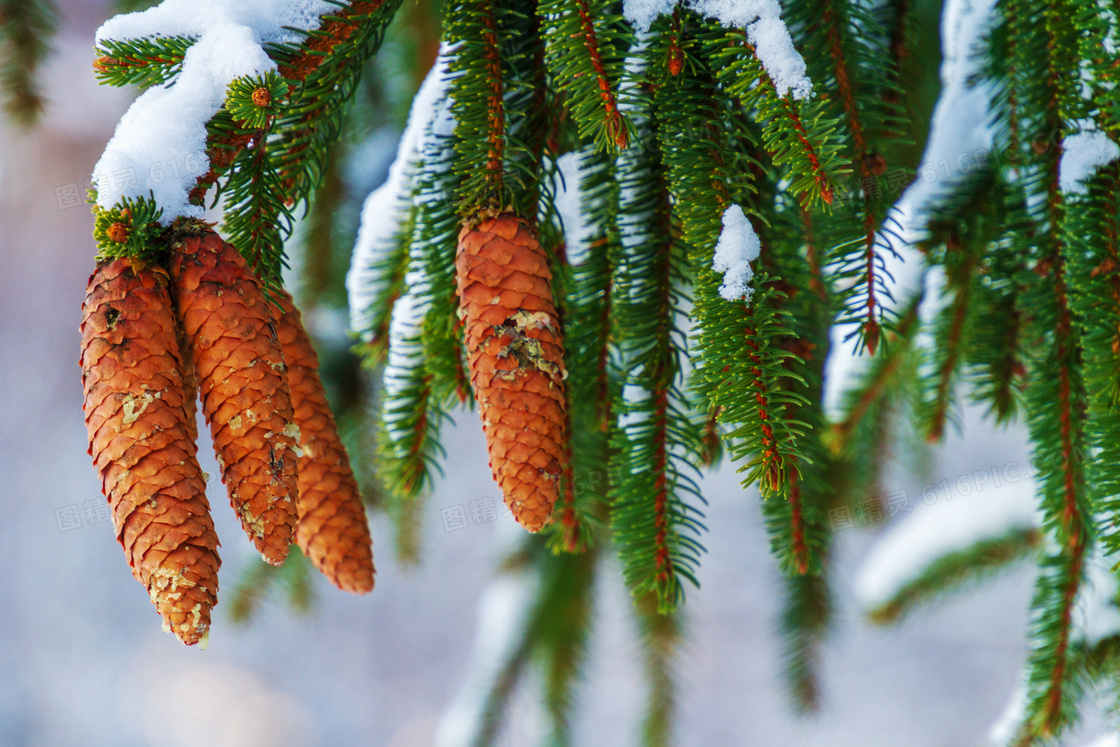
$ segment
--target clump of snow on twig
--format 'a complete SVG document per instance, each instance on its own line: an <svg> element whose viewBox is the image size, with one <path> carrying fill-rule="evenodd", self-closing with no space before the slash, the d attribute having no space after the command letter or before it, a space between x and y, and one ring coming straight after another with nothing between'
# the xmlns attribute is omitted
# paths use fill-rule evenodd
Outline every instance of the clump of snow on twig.
<svg viewBox="0 0 1120 747"><path fill-rule="evenodd" d="M749 300L751 292L750 283L754 273L749 263L759 258L761 247L760 240L742 209L737 205L733 205L724 212L722 220L723 228L714 253L713 267L715 271L723 274L723 282L719 291L722 298L729 301Z"/></svg>
<svg viewBox="0 0 1120 747"><path fill-rule="evenodd" d="M1087 188L1084 182L1093 176L1098 167L1107 164L1120 157L1120 148L1104 132L1092 130L1068 137L1063 142L1063 150L1059 171L1060 187L1064 192L1085 194Z"/></svg>
<svg viewBox="0 0 1120 747"><path fill-rule="evenodd" d="M93 172L100 208L111 208L123 198L154 198L167 224L179 217L202 217L204 208L189 203L189 192L210 166L206 150L206 124L221 108L230 82L239 77L264 73L277 67L261 46L267 42L292 41L299 36L285 26L307 30L318 26L318 16L334 7L320 0L246 0L235 4L216 0L168 0L146 11L118 16L106 22L97 32L97 41L125 41L154 36L190 36L198 39L185 54L180 74L172 81L149 89L136 100L122 118Z"/></svg>
<svg viewBox="0 0 1120 747"><path fill-rule="evenodd" d="M409 187L408 171L422 153L431 138L449 134L453 127L449 106L440 106L441 101L446 103L448 81L448 51L445 45L425 79L413 101L407 124L398 144L397 154L382 185L369 194L363 205L359 230L346 282L350 307L352 330L361 331L368 329L370 308L378 291L375 283L377 262L389 248L404 216L403 206Z"/></svg>
<svg viewBox="0 0 1120 747"><path fill-rule="evenodd" d="M811 96L812 87L804 60L795 48L787 28L781 18L781 7L778 0L689 0L687 5L703 16L716 19L725 26L744 29L758 59L766 70L780 95L791 94L796 100ZM677 0L624 0L624 15L641 32L647 32L658 16L672 13L677 4Z"/></svg>

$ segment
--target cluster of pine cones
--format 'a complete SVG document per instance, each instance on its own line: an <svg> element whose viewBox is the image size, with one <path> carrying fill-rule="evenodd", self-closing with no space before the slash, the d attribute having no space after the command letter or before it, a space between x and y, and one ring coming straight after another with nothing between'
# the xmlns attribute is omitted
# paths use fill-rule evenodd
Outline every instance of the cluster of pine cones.
<svg viewBox="0 0 1120 747"><path fill-rule="evenodd" d="M288 293L269 299L239 253L205 224L193 224L174 232L165 266L136 259L116 259L100 265L90 278L81 322L84 407L91 454L109 504L116 533L135 577L144 585L168 629L186 644L206 643L218 588L218 542L205 491L207 480L196 459L196 392L211 431L222 478L243 528L266 561L282 565L293 541L337 587L360 594L373 589L374 573L369 530L359 493L317 373L318 360Z"/></svg>

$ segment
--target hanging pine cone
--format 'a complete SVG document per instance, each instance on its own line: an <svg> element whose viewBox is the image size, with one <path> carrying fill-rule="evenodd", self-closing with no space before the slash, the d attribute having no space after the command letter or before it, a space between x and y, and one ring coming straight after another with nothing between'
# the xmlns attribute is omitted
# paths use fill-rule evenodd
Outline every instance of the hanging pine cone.
<svg viewBox="0 0 1120 747"><path fill-rule="evenodd" d="M342 590L365 594L373 589L374 571L370 533L361 497L318 374L318 359L290 295L285 291L278 299L282 310L277 316L277 330L285 361L295 420L300 432L298 524L296 540L301 549L321 572Z"/></svg>
<svg viewBox="0 0 1120 747"><path fill-rule="evenodd" d="M91 454L111 510L115 530L135 577L146 587L167 628L187 645L206 642L218 585L218 543L205 493L205 482L196 458L196 444L189 434L177 338L166 273L136 260L117 259L99 268L90 278L81 323L84 408Z"/></svg>
<svg viewBox="0 0 1120 747"><path fill-rule="evenodd" d="M565 460L565 410L563 341L552 295L547 258L530 223L510 213L504 213L460 230L456 260L460 315L464 323L472 383L486 434L491 469L516 520L532 533L541 529L548 519L559 493L559 480Z"/></svg>
<svg viewBox="0 0 1120 747"><path fill-rule="evenodd" d="M238 252L210 229L200 228L197 233L181 233L173 240L170 265L174 300L198 378L203 413L210 426L220 468L234 508L248 536L266 561L279 566L286 558L296 525L296 485L298 428L294 425L291 401L271 307L262 292L259 283Z"/></svg>

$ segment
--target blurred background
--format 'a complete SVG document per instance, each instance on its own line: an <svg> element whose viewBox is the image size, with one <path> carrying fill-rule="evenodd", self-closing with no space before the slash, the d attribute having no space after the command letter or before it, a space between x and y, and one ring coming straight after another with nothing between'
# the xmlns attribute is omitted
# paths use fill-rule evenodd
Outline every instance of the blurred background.
<svg viewBox="0 0 1120 747"><path fill-rule="evenodd" d="M46 106L37 130L0 124L0 636L0 746L357 745L440 747L465 744L531 595L532 580L515 572L496 575L496 568L523 540L511 518L479 509L501 498L491 479L477 414L461 412L446 433L445 474L425 501L417 563L401 566L388 520L377 508L376 481L365 473L379 576L374 594L359 599L339 592L318 576L288 573L266 584L216 478L208 491L222 544L222 592L207 652L185 647L160 630L158 615L130 573L113 533L86 449L78 352L79 310L93 262L92 217L83 201L89 175L132 93L96 85L91 69L94 31L113 11L105 0L67 0L42 75ZM1025 439L1018 430L998 430L966 410L963 431L919 458L899 447L882 485L887 495L906 496L911 510L835 523L834 613L818 655L818 709L808 716L795 707L783 674L781 579L770 558L755 491L743 492L729 464L701 484L710 503L699 589L690 592L673 667L677 677L675 743L683 747L804 745L941 747L982 744L1015 688L1023 659L1033 571L1027 563L886 628L864 618L853 596L854 581L877 536L900 518L940 510L945 501L982 501L983 491L922 502L923 486L1027 462ZM408 101L435 49L394 41L368 93L380 106L351 137L346 162L329 176L336 212L325 233L307 220L299 251L319 252L312 263L295 256L292 278L322 352L329 385L355 459L366 463L371 387L349 352L343 279L363 197L385 177ZM636 745L649 688L631 604L614 561L607 558L595 581L595 620L576 697L573 744L589 747ZM530 669L515 686L493 743L507 747L539 744L547 726L538 695L542 684ZM1071 743L1087 743L1101 733L1103 719L1089 719ZM199 451L205 472L218 474L204 434ZM937 163L938 143L953 135L936 133L925 160ZM952 40L964 3L944 26Z"/></svg>

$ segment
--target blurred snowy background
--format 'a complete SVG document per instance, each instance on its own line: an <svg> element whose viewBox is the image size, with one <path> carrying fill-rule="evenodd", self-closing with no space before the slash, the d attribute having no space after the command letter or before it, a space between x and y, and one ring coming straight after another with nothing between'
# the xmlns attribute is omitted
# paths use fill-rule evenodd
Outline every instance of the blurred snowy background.
<svg viewBox="0 0 1120 747"><path fill-rule="evenodd" d="M427 502L421 566L405 570L394 562L387 522L372 515L378 579L373 595L352 599L315 577L315 601L308 614L295 614L279 599L268 602L247 626L229 620L229 599L239 575L254 559L215 480L209 491L223 547L222 594L208 651L186 648L160 630L157 614L130 574L104 513L98 484L86 453L78 360L78 312L93 262L90 213L82 203L84 183L130 97L125 91L96 87L91 70L93 32L109 13L105 0L70 0L45 77L50 104L41 128L30 134L5 127L0 140L0 580L0 747L377 745L391 747L453 747L471 707L472 683L483 681L492 655L514 622L525 591L515 580L491 581L494 565L520 537L510 518L470 522L469 501L499 497L490 477L477 416L467 415L448 433L446 475ZM687 642L679 659L678 744L683 747L803 745L941 747L982 744L1016 686L1023 657L1033 570L1020 567L884 629L865 621L855 600L856 579L877 535L895 523L944 509L946 502L983 502L994 488L943 493L927 505L922 486L964 478L971 485L1029 459L1021 431L998 431L967 411L964 435L953 435L927 459L924 473L901 464L893 469L886 489L908 502L898 516L837 526L836 615L821 657L822 704L819 715L797 717L781 681L779 578L769 554L754 492L743 492L728 465L703 483L710 507L700 590L691 592L685 614ZM634 745L645 691L627 594L614 565L598 579L598 617L579 701L575 743L587 747ZM966 44L977 35L984 9L953 0L945 21L947 91L925 162L934 164L984 145L986 136L969 95L960 92ZM531 680L521 688L497 744L506 747L538 744L543 726ZM364 151L371 189L395 151L394 138L381 133ZM1087 722L1069 744L1087 744L1103 732L1103 717ZM467 526L449 532L442 510L463 509ZM936 187L936 178L913 189L906 202L915 207ZM199 444L205 471L217 473L208 443Z"/></svg>

